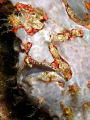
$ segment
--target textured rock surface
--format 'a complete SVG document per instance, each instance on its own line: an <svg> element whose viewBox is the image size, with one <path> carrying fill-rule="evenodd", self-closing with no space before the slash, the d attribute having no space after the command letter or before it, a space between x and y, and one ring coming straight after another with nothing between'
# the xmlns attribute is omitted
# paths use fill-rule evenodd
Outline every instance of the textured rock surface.
<svg viewBox="0 0 90 120"><path fill-rule="evenodd" d="M22 89L26 95L29 100L39 108L41 108L46 112L54 119L56 118L61 120L65 120L69 119L78 120L78 119L83 120L89 120L90 116L90 90L89 86L90 76L90 59L89 61L90 53L90 30L76 23L71 19L69 17L66 11L64 3L60 0L48 0L50 1L45 0L41 1L42 0L32 0L34 1L28 0L27 1L21 0L11 0L11 1L14 5L18 2L26 4L31 4L33 8L34 7L39 7L43 9L47 14L48 18L48 20L44 22L44 28L32 36L28 35L26 31L22 28L18 29L16 36L22 41L21 46L22 50L24 48L22 44L27 45L28 42L32 44L32 46L28 52L23 52L19 51L19 63L18 61L17 65L19 68L17 77L17 81L20 89ZM58 46L60 56L62 56L65 61L69 64L70 68L72 71L72 76L70 80L66 81L59 75L53 70L51 71L46 65L46 63L51 64L54 60L54 58L50 52L48 46L50 44L52 36L55 34L62 32L65 29L71 30L73 29L77 29L82 30L84 36L80 37L76 37L74 36L71 40L71 41L66 40L65 42L54 41L52 42ZM75 4L72 5L72 8L76 10L76 14L77 16L81 15L80 18L82 17L83 12L88 12L84 4L77 1L77 5L78 3L77 10ZM38 61L38 63L45 63L45 66L41 65L33 65L33 62L29 64L29 66L25 65L25 59L27 55L33 59L34 60ZM68 0L68 3L71 5L72 2ZM79 8L81 11L78 12ZM29 63L28 60L27 63Z"/></svg>

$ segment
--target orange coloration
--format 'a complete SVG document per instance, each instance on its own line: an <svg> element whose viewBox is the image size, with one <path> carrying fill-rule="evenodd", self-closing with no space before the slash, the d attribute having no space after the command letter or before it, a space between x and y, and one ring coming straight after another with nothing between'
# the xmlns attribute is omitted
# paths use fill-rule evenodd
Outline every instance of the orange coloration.
<svg viewBox="0 0 90 120"><path fill-rule="evenodd" d="M89 29L90 29L90 25L86 25L85 27Z"/></svg>
<svg viewBox="0 0 90 120"><path fill-rule="evenodd" d="M84 108L88 108L89 107L88 103L85 103L82 105Z"/></svg>
<svg viewBox="0 0 90 120"><path fill-rule="evenodd" d="M87 87L90 88L90 80L87 84Z"/></svg>
<svg viewBox="0 0 90 120"><path fill-rule="evenodd" d="M34 34L35 33L30 33L30 36L33 36Z"/></svg>
<svg viewBox="0 0 90 120"><path fill-rule="evenodd" d="M53 60L55 61L51 63L52 65L53 66L59 68L59 64L58 64L57 60Z"/></svg>
<svg viewBox="0 0 90 120"><path fill-rule="evenodd" d="M26 53L27 55L30 50L32 46L33 45L29 42L25 45L23 42L22 45L23 46L25 51L26 51Z"/></svg>
<svg viewBox="0 0 90 120"><path fill-rule="evenodd" d="M80 37L83 37L83 31L81 30L79 30L80 34Z"/></svg>
<svg viewBox="0 0 90 120"><path fill-rule="evenodd" d="M57 45L54 44L53 46L57 49L58 48Z"/></svg>
<svg viewBox="0 0 90 120"><path fill-rule="evenodd" d="M27 44L27 49L30 49L32 45L29 41Z"/></svg>
<svg viewBox="0 0 90 120"><path fill-rule="evenodd" d="M24 65L26 65L30 63L34 63L34 61L31 57L27 55L25 59L24 60Z"/></svg>
<svg viewBox="0 0 90 120"><path fill-rule="evenodd" d="M69 9L69 11L71 10L72 11L67 2L64 1L66 0L62 0L62 1L65 5L66 10L69 17L69 18L79 25L81 25L85 27L90 30L90 25L86 25L86 23L87 22L83 21L85 23L82 23L82 19L81 21L75 14L73 16L71 15L72 13L73 12L68 12L68 7ZM84 1L85 5L87 4L86 0L85 3ZM89 5L90 3L90 2L88 3ZM90 10L90 9L89 8L89 10Z"/></svg>
<svg viewBox="0 0 90 120"><path fill-rule="evenodd" d="M72 72L70 68L69 69L69 64L59 55L59 51L57 45L51 43L49 46L49 49L51 53L54 60L55 61L51 63L51 65L57 68L58 68L58 70L62 71L64 76L64 78L66 81L70 80L72 76ZM62 64L62 62L66 64L67 64L67 68L64 69L61 64L61 68L60 65L60 61ZM56 52L56 56L55 54ZM50 47L50 45L51 45L51 46Z"/></svg>
<svg viewBox="0 0 90 120"><path fill-rule="evenodd" d="M43 104L44 103L44 99L43 98L39 98L38 100L39 104Z"/></svg>
<svg viewBox="0 0 90 120"><path fill-rule="evenodd" d="M18 20L16 18L12 18L12 22L16 24L17 22L18 24Z"/></svg>
<svg viewBox="0 0 90 120"><path fill-rule="evenodd" d="M0 3L2 3L6 0L0 0Z"/></svg>
<svg viewBox="0 0 90 120"><path fill-rule="evenodd" d="M34 9L30 6L32 5L27 5L20 3L16 4L15 7L19 10L22 8L26 9L24 10L34 11Z"/></svg>
<svg viewBox="0 0 90 120"><path fill-rule="evenodd" d="M43 30L43 24L40 28L39 30L39 28L35 29L33 27L31 24L32 23L28 20L30 19L25 19L27 24L28 22L29 24L30 25L28 29L25 27L28 25L24 26L24 23L21 22L21 17L14 14L14 13L10 15L9 18L10 24L12 25L13 29L12 29L15 34L19 28L23 28L27 33L28 34L32 36L37 32L41 30L42 28ZM33 14L31 15L36 14L38 13L35 13L35 9L31 7L33 6L29 5L23 4L21 3L17 3L15 6L16 10L15 8L15 12L19 12L20 14L20 11L22 15L22 8L25 13L23 15L24 18L25 16L25 14L26 12L28 17L29 17L29 14ZM42 23L48 19L48 17L46 13L43 15L43 16L42 20L38 20ZM28 10L28 14L27 12Z"/></svg>
<svg viewBox="0 0 90 120"><path fill-rule="evenodd" d="M70 38L83 37L83 31L82 30L72 29L70 32ZM74 31L77 31L79 33L77 34L73 34Z"/></svg>
<svg viewBox="0 0 90 120"><path fill-rule="evenodd" d="M17 33L17 29L13 29L13 32L16 33Z"/></svg>
<svg viewBox="0 0 90 120"><path fill-rule="evenodd" d="M72 71L70 70L69 70L64 74L67 74L69 76L64 79L67 81L69 81L71 79L72 75Z"/></svg>
<svg viewBox="0 0 90 120"><path fill-rule="evenodd" d="M47 20L48 18L47 14L46 13L43 19Z"/></svg>
<svg viewBox="0 0 90 120"><path fill-rule="evenodd" d="M59 82L59 86L62 87L66 86L65 85L65 83L63 82Z"/></svg>
<svg viewBox="0 0 90 120"><path fill-rule="evenodd" d="M33 45L29 42L28 42L26 47L26 51L27 55L30 50L32 46Z"/></svg>
<svg viewBox="0 0 90 120"><path fill-rule="evenodd" d="M71 118L69 119L71 120L73 119L72 109L68 107L66 107L65 109L64 107L63 114L63 115L67 117L67 118Z"/></svg>
<svg viewBox="0 0 90 120"><path fill-rule="evenodd" d="M71 93L73 95L78 94L78 93L80 89L76 84L72 84L74 85L70 85L69 88L69 93Z"/></svg>
<svg viewBox="0 0 90 120"><path fill-rule="evenodd" d="M85 5L89 12L90 12L90 2L86 2L85 0Z"/></svg>

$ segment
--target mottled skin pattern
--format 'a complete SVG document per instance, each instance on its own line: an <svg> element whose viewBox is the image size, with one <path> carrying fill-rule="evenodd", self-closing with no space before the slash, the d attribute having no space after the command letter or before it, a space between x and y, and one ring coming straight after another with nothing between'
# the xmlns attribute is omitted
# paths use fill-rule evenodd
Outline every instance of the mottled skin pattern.
<svg viewBox="0 0 90 120"><path fill-rule="evenodd" d="M70 19L71 19L76 22L76 23L80 25L85 26L86 28L90 29L90 14L88 12L85 11L85 12L83 12L83 15L82 15L83 19L80 19L79 16L77 16L74 11L69 7L68 2L70 2L68 0L67 1L66 0L62 0L64 3L65 4L65 7L69 17L70 17ZM67 1L68 1L68 2ZM81 2L82 3L82 2Z"/></svg>
<svg viewBox="0 0 90 120"><path fill-rule="evenodd" d="M47 20L48 18L45 12L44 12L38 8L36 9L32 8L31 5L27 5L19 3L15 5L15 9L16 8L14 12L10 15L8 19L9 19L11 24L12 24L13 30L16 34L17 30L21 27L24 28L24 29L28 34L32 36L33 35L41 29L42 29L44 25L41 21ZM48 67L49 67L53 69L53 71L55 71L61 75L66 80L70 80L70 79L72 76L72 70L71 72L70 67L68 63L60 56L59 57L59 53L57 47L52 43L50 43L49 46L49 50L53 57L54 61L50 66L48 62ZM79 37L83 37L83 34L81 30L72 29L71 31L65 29L65 30L60 33L63 36L59 36L59 33L55 35L54 36L54 40L55 38L57 42L58 41L63 42L67 40L71 40L71 38ZM45 65L45 61L44 64L43 63L39 63L34 60L33 61L31 57L29 58L28 53L30 51L31 47L32 46L30 42L28 42L27 45L24 45L22 42L22 46L23 46L26 53L28 57L25 57L29 59L28 65L29 63L31 64L42 65L42 66ZM19 15L15 15L15 12L19 13L17 14ZM33 18L34 15L38 17L34 18L36 17ZM33 27L37 26L36 29ZM27 64L27 59L25 61ZM24 23L23 21L24 19Z"/></svg>
<svg viewBox="0 0 90 120"><path fill-rule="evenodd" d="M89 37L90 39L89 33L90 35L89 26L89 22L82 20L75 15L75 14L69 7L66 0L60 1L62 0L48 0L50 1L43 0L42 4L41 5L41 0L36 1L36 0L26 2L22 0L16 0L18 1L11 0L11 1L14 5L18 2L21 2L26 4L30 4L33 6L38 7L42 7L45 12L46 14L47 12L48 20L43 24L45 24L44 28L32 36L28 35L28 33L22 28L18 29L16 36L20 38L22 43L21 45L21 49L24 49L24 52L19 51L19 61L17 65L19 69L17 77L17 81L20 89L22 89L25 93L29 99L34 104L38 107L42 109L49 114L52 118L56 118L58 120L89 120L90 116L90 101L89 103L90 95L90 82L89 84L90 78L90 73L89 75L90 68L90 64L89 60L90 54L90 44ZM62 36L57 37L55 36L60 35ZM59 75L58 72L62 72ZM65 66L62 65L64 64Z"/></svg>
<svg viewBox="0 0 90 120"><path fill-rule="evenodd" d="M37 32L42 29L43 29L44 26L43 21L47 20L48 19L47 14L40 9L38 8L35 9L30 6L32 5L27 5L19 3L18 2L15 6L15 10L14 10L13 14L10 15L8 19L9 21L12 26L14 32L16 33L18 29L22 27L28 34L32 36Z"/></svg>

